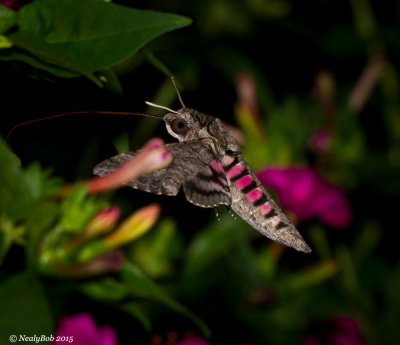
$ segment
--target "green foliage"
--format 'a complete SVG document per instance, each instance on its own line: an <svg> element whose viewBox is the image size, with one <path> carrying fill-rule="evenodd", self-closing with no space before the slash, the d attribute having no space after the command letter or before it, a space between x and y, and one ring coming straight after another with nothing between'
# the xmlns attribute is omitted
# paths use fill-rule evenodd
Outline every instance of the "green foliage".
<svg viewBox="0 0 400 345"><path fill-rule="evenodd" d="M191 24L189 19L175 15L132 9L101 1L86 0L61 1L57 0L37 0L24 6L16 13L2 6L0 14L1 22L0 33L4 33L16 23L19 30L7 33L5 37L13 43L14 48L1 52L0 59L6 60L19 60L60 77L84 76L101 86L105 80L95 76L94 72L107 69L130 56L152 39L164 33Z"/></svg>
<svg viewBox="0 0 400 345"><path fill-rule="evenodd" d="M78 247L90 248L98 242L74 241L74 236L78 236L99 210L106 207L106 203L88 195L82 186L76 186L63 199L59 197L61 180L50 175L48 171L42 170L38 164L34 163L24 170L20 165L17 158L8 148L4 142L0 140L0 177L4 183L1 184L0 209L1 260L5 257L13 242L23 245L25 249L28 273L23 273L9 278L0 290L0 301L5 307L0 315L1 324L0 337L6 339L12 334L26 334L27 332L49 334L55 321L47 308L49 302L44 294L36 271L49 275L59 276L75 274L81 263L80 273L84 276L89 274L93 256L82 259ZM137 302L137 298L147 299L159 302L184 315L195 322L204 334L208 335L209 331L204 322L179 303L170 297L160 287L144 276L139 269L131 264L127 263L122 266L119 280L108 278L76 285L76 289L82 291L92 298L106 302L112 302L117 307L136 318L149 330L151 326L150 319ZM36 309L41 318L35 318L37 322L27 325ZM27 317L16 321L17 313L22 313ZM105 246L97 255L109 250Z"/></svg>
<svg viewBox="0 0 400 345"><path fill-rule="evenodd" d="M174 271L174 265L182 254L183 250L183 240L177 229L175 222L171 219L165 219L159 223L157 227L144 238L133 245L131 251L132 258L143 270L148 276L154 279L171 276Z"/></svg>
<svg viewBox="0 0 400 345"><path fill-rule="evenodd" d="M0 340L2 344L6 344L9 340L10 335L17 335L51 334L54 327L54 321L50 311L50 307L41 282L37 277L25 273L21 273L10 278L2 284L0 291L0 302L2 306L0 313Z"/></svg>
<svg viewBox="0 0 400 345"><path fill-rule="evenodd" d="M81 290L90 297L104 302L111 303L115 306L120 308L139 320L146 329L150 329L151 323L147 315L143 310L141 301L148 300L154 301L165 305L177 312L182 314L193 321L199 328L205 336L209 336L210 332L206 324L186 308L166 294L166 292L145 276L137 267L130 263L125 263L121 270L119 279L107 278L82 285Z"/></svg>
<svg viewBox="0 0 400 345"><path fill-rule="evenodd" d="M85 188L78 186L67 195L63 202L61 206L61 212L62 212L60 224L65 231L69 231L74 232L81 228L88 222L90 218L94 216L95 212L106 206L105 204L100 204L95 202L93 197L89 198L87 197Z"/></svg>
<svg viewBox="0 0 400 345"><path fill-rule="evenodd" d="M0 34L4 33L16 24L16 16L17 18L16 12L15 12L7 7L0 5Z"/></svg>
<svg viewBox="0 0 400 345"><path fill-rule="evenodd" d="M38 164L34 163L24 171L20 167L18 158L10 151L2 139L0 139L0 178L3 182L0 186L0 209L2 214L6 214L9 219L15 222L34 213L32 210L34 204L39 202L49 196L54 196L60 187L60 179L56 178L49 178L49 172L41 170Z"/></svg>

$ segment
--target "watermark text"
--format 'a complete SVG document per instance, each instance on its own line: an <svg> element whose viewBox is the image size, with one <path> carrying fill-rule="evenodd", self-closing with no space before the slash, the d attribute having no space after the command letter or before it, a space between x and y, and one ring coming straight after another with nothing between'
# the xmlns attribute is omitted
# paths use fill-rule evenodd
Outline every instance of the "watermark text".
<svg viewBox="0 0 400 345"><path fill-rule="evenodd" d="M14 335L14 334L9 336L9 340L11 343L24 342L36 343L45 342L59 342L63 341L64 342L73 343L75 337L71 336L65 336L41 335L28 335L24 334Z"/></svg>

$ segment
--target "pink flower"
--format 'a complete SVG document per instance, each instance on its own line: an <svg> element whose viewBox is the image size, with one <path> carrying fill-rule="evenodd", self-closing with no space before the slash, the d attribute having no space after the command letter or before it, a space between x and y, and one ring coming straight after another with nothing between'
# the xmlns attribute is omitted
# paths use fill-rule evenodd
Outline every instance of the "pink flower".
<svg viewBox="0 0 400 345"><path fill-rule="evenodd" d="M54 335L55 340L53 341L53 345L65 345L69 344L80 345L117 345L118 343L115 331L109 326L104 326L98 327L89 313L81 313L73 316L63 316L60 321L60 323ZM65 339L65 341L56 341L57 337L61 339Z"/></svg>
<svg viewBox="0 0 400 345"><path fill-rule="evenodd" d="M72 263L66 264L55 262L50 262L46 268L51 274L58 276L72 278L85 278L102 274L113 272L117 272L121 268L124 258L124 254L122 250L117 249L105 253L94 258L86 262L80 263Z"/></svg>
<svg viewBox="0 0 400 345"><path fill-rule="evenodd" d="M310 328L304 338L304 345L364 345L366 344L361 334L357 321L346 315L339 315L333 319L316 321Z"/></svg>
<svg viewBox="0 0 400 345"><path fill-rule="evenodd" d="M257 175L261 182L267 186L276 190L282 207L292 212L300 220L307 220L315 217L320 219L320 221L332 227L341 228L349 225L352 217L349 203L343 192L337 187L321 178L314 170L308 167L270 168L260 171Z"/></svg>
<svg viewBox="0 0 400 345"><path fill-rule="evenodd" d="M320 129L313 133L309 140L309 147L315 151L328 151L330 147L331 143L330 133L324 128L320 128Z"/></svg>
<svg viewBox="0 0 400 345"><path fill-rule="evenodd" d="M19 2L18 4L18 0L0 0L0 5L2 5L10 8L17 9L20 7Z"/></svg>
<svg viewBox="0 0 400 345"><path fill-rule="evenodd" d="M139 152L123 165L110 173L101 177L95 177L83 182L89 193L97 193L120 187L129 181L145 173L163 168L169 165L173 158L169 151L163 146L163 141L157 138L153 138L146 143ZM66 196L74 185L67 185L60 191L60 196Z"/></svg>

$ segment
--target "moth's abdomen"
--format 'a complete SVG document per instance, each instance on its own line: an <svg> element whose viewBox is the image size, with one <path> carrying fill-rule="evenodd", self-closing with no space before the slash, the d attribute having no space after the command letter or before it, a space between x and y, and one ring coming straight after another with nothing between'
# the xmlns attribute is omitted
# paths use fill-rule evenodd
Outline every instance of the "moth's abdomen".
<svg viewBox="0 0 400 345"><path fill-rule="evenodd" d="M272 199L243 159L240 155L235 156L225 155L222 159L223 168L230 186L231 194L231 206L234 211L257 230L269 238L276 241L304 252L310 252L311 250L296 229L290 222L280 208Z"/></svg>

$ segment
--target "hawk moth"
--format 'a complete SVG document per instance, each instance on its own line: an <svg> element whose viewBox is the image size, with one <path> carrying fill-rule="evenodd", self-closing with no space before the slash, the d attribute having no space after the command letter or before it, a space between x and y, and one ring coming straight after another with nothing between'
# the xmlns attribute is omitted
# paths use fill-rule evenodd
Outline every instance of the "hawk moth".
<svg viewBox="0 0 400 345"><path fill-rule="evenodd" d="M126 185L136 189L157 194L169 195L174 196L182 188L187 200L197 206L208 208L215 208L222 204L232 208L237 214L254 228L267 237L275 241L294 248L299 251L308 253L312 251L297 230L264 188L241 155L241 150L239 145L219 119L190 108L185 107L176 88L182 108L176 111L146 101L147 104L165 109L169 112L163 116L168 133L180 141L165 145L166 149L173 155L173 161L168 167L148 173L130 181ZM133 157L135 153L130 152L117 155L106 160L95 166L93 173L99 176L103 176L118 168Z"/></svg>

